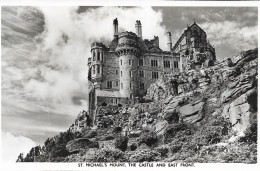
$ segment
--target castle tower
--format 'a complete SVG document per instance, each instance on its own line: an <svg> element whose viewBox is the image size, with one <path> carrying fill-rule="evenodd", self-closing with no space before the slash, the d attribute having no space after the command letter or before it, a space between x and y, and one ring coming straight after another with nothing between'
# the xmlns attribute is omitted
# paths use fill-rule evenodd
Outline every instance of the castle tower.
<svg viewBox="0 0 260 171"><path fill-rule="evenodd" d="M167 39L168 50L171 51L172 47L172 43L171 32L167 32L167 36L168 40Z"/></svg>
<svg viewBox="0 0 260 171"><path fill-rule="evenodd" d="M99 89L102 80L103 70L104 52L104 45L101 43L92 43L91 46L91 78L94 84L94 87Z"/></svg>
<svg viewBox="0 0 260 171"><path fill-rule="evenodd" d="M135 25L136 31L137 38L138 37L142 38L142 26L140 20L137 20Z"/></svg>
<svg viewBox="0 0 260 171"><path fill-rule="evenodd" d="M137 63L138 59L139 51L138 37L134 33L130 32L123 32L119 34L118 39L118 44L116 48L116 51L119 57L119 67L120 87L120 94L125 97L127 97L131 99L136 95L138 89L137 85L137 78L136 78L138 74L137 72L137 68L138 64Z"/></svg>
<svg viewBox="0 0 260 171"><path fill-rule="evenodd" d="M118 22L117 18L113 20L114 36L114 38L118 37Z"/></svg>

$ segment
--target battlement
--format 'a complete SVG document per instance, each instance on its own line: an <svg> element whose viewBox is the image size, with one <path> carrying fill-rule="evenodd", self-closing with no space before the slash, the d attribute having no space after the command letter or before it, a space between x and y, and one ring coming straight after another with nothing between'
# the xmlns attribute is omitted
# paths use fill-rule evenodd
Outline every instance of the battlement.
<svg viewBox="0 0 260 171"><path fill-rule="evenodd" d="M102 48L106 47L103 43L99 42L95 42L91 44L91 49L98 48Z"/></svg>

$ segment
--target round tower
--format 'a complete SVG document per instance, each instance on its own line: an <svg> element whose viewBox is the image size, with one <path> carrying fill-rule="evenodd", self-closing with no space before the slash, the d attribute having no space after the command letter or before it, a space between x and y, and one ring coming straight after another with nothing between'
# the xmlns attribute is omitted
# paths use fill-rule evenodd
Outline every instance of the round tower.
<svg viewBox="0 0 260 171"><path fill-rule="evenodd" d="M91 66L90 64L91 72L91 79L94 84L95 89L96 88L100 88L101 81L102 81L103 70L104 52L104 45L101 43L96 42L91 44Z"/></svg>
<svg viewBox="0 0 260 171"><path fill-rule="evenodd" d="M119 34L118 39L118 44L116 50L117 53L119 57L120 81L120 92L122 95L131 99L136 96L137 90L138 90L137 77L138 74L137 71L139 50L138 38L136 34L131 32L123 32Z"/></svg>

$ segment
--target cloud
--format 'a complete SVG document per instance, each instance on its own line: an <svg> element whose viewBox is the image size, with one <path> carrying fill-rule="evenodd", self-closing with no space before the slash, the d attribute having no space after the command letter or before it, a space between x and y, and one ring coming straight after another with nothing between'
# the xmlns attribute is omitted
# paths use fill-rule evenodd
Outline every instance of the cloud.
<svg viewBox="0 0 260 171"><path fill-rule="evenodd" d="M2 100L2 108L1 112L6 124L10 120L20 126L20 131L14 131L18 127L4 125L5 130L9 130L18 133L25 132L28 137L32 138L36 135L31 135L28 131L28 124L30 124L30 128L35 129L39 127L37 134L41 131L47 132L46 127L50 127L49 132L61 131L72 122L80 110L87 109L88 101L88 79L87 81L88 71L87 60L90 55L90 45L95 41L103 41L107 43L113 38L113 18L119 18L119 31L135 31L135 20L141 20L143 27L143 38L153 38L154 34L160 37L160 43L163 48L167 48L165 32L165 28L162 23L163 19L161 11L155 11L150 7L133 7L129 8L119 7L107 7L89 8L79 14L79 7L2 7L2 26L3 30L2 37ZM38 138L33 140L38 142Z"/></svg>
<svg viewBox="0 0 260 171"><path fill-rule="evenodd" d="M2 161L7 162L12 162L12 163L16 162L17 159L20 153L24 153L24 157L27 154L32 147L36 146L36 143L30 139L26 137L22 136L15 136L8 132L1 132L2 143Z"/></svg>
<svg viewBox="0 0 260 171"><path fill-rule="evenodd" d="M225 21L221 22L210 22L204 23L200 25L203 29L207 30L208 39L212 41L211 42L215 47L219 47L224 44L230 48L235 52L238 51L242 51L254 48L258 47L257 46L258 38L258 34L257 30L258 30L257 26L241 26L241 24L237 22L233 21ZM217 49L220 50L222 49Z"/></svg>

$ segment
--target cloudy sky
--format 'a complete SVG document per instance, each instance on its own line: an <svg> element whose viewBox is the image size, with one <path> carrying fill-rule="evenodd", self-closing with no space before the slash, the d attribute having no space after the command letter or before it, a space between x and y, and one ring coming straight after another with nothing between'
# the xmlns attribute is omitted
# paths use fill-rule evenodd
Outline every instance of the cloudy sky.
<svg viewBox="0 0 260 171"><path fill-rule="evenodd" d="M159 36L161 49L167 49L166 32L171 31L175 43L188 24L192 24L194 19L200 27L206 31L211 44L215 45L217 58L230 57L240 51L257 47L257 8L235 7L224 8L202 7L117 7L25 7L2 7L1 60L1 84L2 148L8 150L11 157L5 160L14 160L19 153L28 151L35 144L42 144L47 138L57 134L58 132L67 130L81 110L87 109L87 95L88 91L87 72L87 59L90 55L90 43L96 41L109 42L113 36L112 21L117 17L119 21L119 31L135 31L135 20L141 20L143 31L143 37L150 39L155 35ZM12 146L13 153L10 152Z"/></svg>

